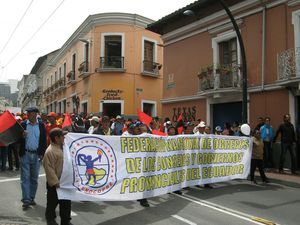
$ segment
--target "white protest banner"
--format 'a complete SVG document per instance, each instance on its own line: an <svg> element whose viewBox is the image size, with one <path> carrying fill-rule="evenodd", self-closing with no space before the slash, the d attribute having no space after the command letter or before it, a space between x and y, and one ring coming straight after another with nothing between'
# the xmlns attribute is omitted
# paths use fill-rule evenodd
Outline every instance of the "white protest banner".
<svg viewBox="0 0 300 225"><path fill-rule="evenodd" d="M63 171L58 192L59 199L68 199L78 201L110 201L133 200L157 196L178 190L184 187L209 183L221 182L239 178L244 179L248 176L250 169L250 162L252 151L252 139L247 137L241 137L214 135L183 135L163 137L149 134L137 136L108 136L71 133L66 135L64 149L64 162Z"/></svg>

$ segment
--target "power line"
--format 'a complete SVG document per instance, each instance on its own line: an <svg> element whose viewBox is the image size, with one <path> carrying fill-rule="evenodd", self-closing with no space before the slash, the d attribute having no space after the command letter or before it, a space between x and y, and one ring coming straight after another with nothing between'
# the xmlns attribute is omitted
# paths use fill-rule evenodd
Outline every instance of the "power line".
<svg viewBox="0 0 300 225"><path fill-rule="evenodd" d="M1 55L3 51L4 51L8 44L11 40L15 32L21 23L23 19L27 13L32 4L34 0L32 0L29 4L22 16L14 29L9 37L7 41L3 47L0 52L0 56Z"/></svg>
<svg viewBox="0 0 300 225"><path fill-rule="evenodd" d="M21 53L21 52L34 37L48 21L61 6L65 0L62 0L59 4L54 10L47 18L38 28L33 34L24 44L16 54L3 66L6 67Z"/></svg>

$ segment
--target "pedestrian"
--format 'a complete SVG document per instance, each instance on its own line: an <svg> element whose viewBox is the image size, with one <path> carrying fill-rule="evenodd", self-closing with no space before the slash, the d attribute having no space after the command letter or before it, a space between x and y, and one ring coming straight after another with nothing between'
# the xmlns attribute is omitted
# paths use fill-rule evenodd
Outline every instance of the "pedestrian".
<svg viewBox="0 0 300 225"><path fill-rule="evenodd" d="M254 130L260 130L260 129L264 124L264 118L260 116L260 117L257 118L257 124Z"/></svg>
<svg viewBox="0 0 300 225"><path fill-rule="evenodd" d="M193 133L194 123L192 122L188 122L184 124L184 129L183 134L195 134Z"/></svg>
<svg viewBox="0 0 300 225"><path fill-rule="evenodd" d="M168 136L173 136L177 135L177 130L174 126L170 126L168 129ZM182 195L182 191L180 190L175 190L177 191L173 191L173 193L180 195Z"/></svg>
<svg viewBox="0 0 300 225"><path fill-rule="evenodd" d="M293 143L295 143L296 139L295 134L295 130L293 125L290 121L290 116L291 115L288 114L284 115L283 120L284 122L282 123L277 131L275 136L273 142L275 142L280 132L281 136L281 151L279 167L279 173L284 173L283 170L283 165L285 161L286 153L288 151L289 151L291 158L291 173L293 174L297 174L296 171L296 157L295 152L293 147Z"/></svg>
<svg viewBox="0 0 300 225"><path fill-rule="evenodd" d="M139 135L146 134L148 131L147 125L142 123L139 121L138 120L135 124L134 128L133 129L133 135ZM147 198L142 198L144 199L140 199L136 200L139 201L141 206L146 207L150 207L149 203L148 202Z"/></svg>
<svg viewBox="0 0 300 225"><path fill-rule="evenodd" d="M215 129L215 135L222 135L222 133L223 131L221 126L216 126Z"/></svg>
<svg viewBox="0 0 300 225"><path fill-rule="evenodd" d="M47 184L46 182L47 194L47 202L45 214L47 225L57 225L59 224L55 221L56 215L55 209L59 203L59 212L61 220L61 225L71 225L70 221L71 219L71 201L63 199L64 200L59 200L57 194L57 190L60 186L60 178L62 173L63 167L63 150L64 136L66 132L59 128L55 128L50 131L50 139L51 143L48 147L45 153L43 160L43 164L45 171Z"/></svg>
<svg viewBox="0 0 300 225"><path fill-rule="evenodd" d="M204 131L205 134L211 134L212 132L212 130L210 126L208 125L206 125Z"/></svg>
<svg viewBox="0 0 300 225"><path fill-rule="evenodd" d="M20 167L19 153L20 145L20 140L19 140L14 143L10 144L8 147L8 158L9 170L13 171L12 170L14 169L13 166L13 162L15 163L15 170L18 171ZM22 120L23 119L19 116L17 116L14 118L18 121L17 122L21 124Z"/></svg>
<svg viewBox="0 0 300 225"><path fill-rule="evenodd" d="M18 171L20 166L19 155L20 142L18 141L14 143L13 143L8 146L8 158L9 170L12 171L13 171L14 167L13 162L15 163L15 170Z"/></svg>
<svg viewBox="0 0 300 225"><path fill-rule="evenodd" d="M197 132L193 135L207 134L205 132L205 128L207 127L204 121L201 121L194 129L194 133L195 131ZM204 184L203 187L206 188L212 188L214 187L210 184ZM211 133L211 129L209 125L208 128L206 131L210 133ZM201 189L201 186L200 185L196 185L196 187L200 187Z"/></svg>
<svg viewBox="0 0 300 225"><path fill-rule="evenodd" d="M95 116L93 116L90 120L89 118L90 124L90 128L89 126L88 132L89 134L93 134L94 131L97 130L98 127L100 122L99 117Z"/></svg>
<svg viewBox="0 0 300 225"><path fill-rule="evenodd" d="M115 122L113 123L111 127L112 131L112 134L115 135L121 135L124 127L124 118L122 116L118 115L116 118Z"/></svg>
<svg viewBox="0 0 300 225"><path fill-rule="evenodd" d="M8 147L4 144L0 142L0 152L1 166L1 170L2 172L6 171L7 158L8 152Z"/></svg>
<svg viewBox="0 0 300 225"><path fill-rule="evenodd" d="M254 176L256 168L258 168L260 173L261 178L264 183L268 183L269 181L264 172L263 165L263 140L262 142L260 131L257 129L255 129L253 133L253 145L251 162L250 173L250 179L253 183L257 184L257 182Z"/></svg>
<svg viewBox="0 0 300 225"><path fill-rule="evenodd" d="M94 130L93 134L106 135L112 135L112 129L110 127L110 120L108 116L103 116L102 119L101 126L97 126L99 127L95 130Z"/></svg>
<svg viewBox="0 0 300 225"><path fill-rule="evenodd" d="M265 120L264 124L260 129L261 134L261 138L264 144L264 158L263 156L264 162L264 167L265 169L272 168L273 166L273 162L272 147L272 143L274 136L274 131L271 125L270 124L270 117L266 117Z"/></svg>
<svg viewBox="0 0 300 225"><path fill-rule="evenodd" d="M47 139L47 146L51 145L50 144L50 131L54 128L61 128L61 125L57 123L57 120L56 120L58 116L55 112L49 112L47 116L47 120L48 122L45 127L46 127Z"/></svg>
<svg viewBox="0 0 300 225"><path fill-rule="evenodd" d="M205 134L204 133L206 125L204 121L202 121L193 129L195 130L193 130L195 135Z"/></svg>
<svg viewBox="0 0 300 225"><path fill-rule="evenodd" d="M44 123L37 120L37 115L39 111L36 107L32 107L27 109L28 119L22 122L21 124L24 130L24 138L22 138L20 148L21 177L22 200L23 204L22 206L24 210L28 209L32 205L36 205L35 198L38 185L38 178L40 165L40 161L43 156L47 146L46 139L46 132L45 128Z"/></svg>

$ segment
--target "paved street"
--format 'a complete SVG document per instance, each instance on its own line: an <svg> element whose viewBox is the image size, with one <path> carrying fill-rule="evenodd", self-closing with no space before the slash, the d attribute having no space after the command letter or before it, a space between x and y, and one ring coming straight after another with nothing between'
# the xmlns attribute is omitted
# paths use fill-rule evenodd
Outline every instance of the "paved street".
<svg viewBox="0 0 300 225"><path fill-rule="evenodd" d="M119 202L74 202L72 206L72 222L79 225L116 224L160 224L162 225L173 224L183 225L188 224L218 225L231 224L239 225L254 224L262 224L256 221L255 217L272 221L276 224L287 225L296 225L300 219L300 215L298 210L300 207L300 194L299 189L300 185L296 183L298 181L287 181L287 177L299 177L284 175L279 175L286 177L286 181L282 177L278 177L282 180L275 180L277 175L273 174L273 178L270 174L271 183L254 185L246 180L237 180L224 183L214 184L214 189L207 189L192 187L182 191L185 193L181 196L173 194L169 194L154 198L149 199L150 208L142 208L137 201ZM19 172L10 172L0 173L0 189L1 193L0 216L0 224L26 224L34 225L45 224L44 215L46 201L45 194L45 177L41 170L40 183L36 200L38 205L26 211L22 210L20 201L21 195L19 180Z"/></svg>

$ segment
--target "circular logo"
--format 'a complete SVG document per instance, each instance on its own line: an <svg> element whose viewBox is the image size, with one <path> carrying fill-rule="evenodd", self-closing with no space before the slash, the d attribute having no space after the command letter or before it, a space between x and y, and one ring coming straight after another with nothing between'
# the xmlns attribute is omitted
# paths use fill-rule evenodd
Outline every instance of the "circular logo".
<svg viewBox="0 0 300 225"><path fill-rule="evenodd" d="M116 173L117 172L116 157L112 148L108 143L100 138L96 137L90 137L86 137L80 138L73 142L70 147L70 151L72 156L72 162L74 170L73 184L78 190L87 194L96 195L101 195L106 193L110 191L117 182Z"/></svg>

